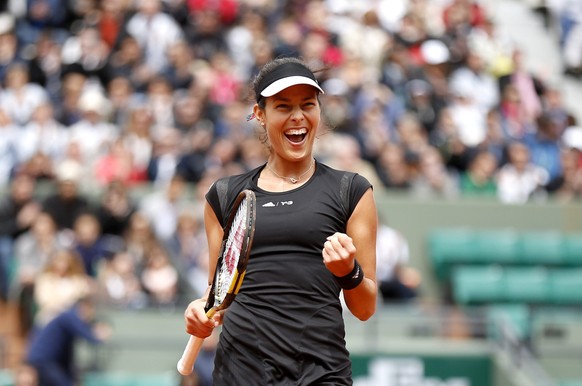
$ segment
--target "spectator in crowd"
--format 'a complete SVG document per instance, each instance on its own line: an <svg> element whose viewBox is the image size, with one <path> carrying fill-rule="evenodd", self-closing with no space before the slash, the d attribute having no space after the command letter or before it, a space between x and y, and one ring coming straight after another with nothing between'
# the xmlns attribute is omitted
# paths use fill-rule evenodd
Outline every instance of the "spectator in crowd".
<svg viewBox="0 0 582 386"><path fill-rule="evenodd" d="M418 197L427 198L432 198L436 197L444 199L453 199L459 197L459 190L457 176L450 172L447 168L440 153L433 148L427 148L419 154L418 163L418 172L412 183L411 189L413 194Z"/></svg>
<svg viewBox="0 0 582 386"><path fill-rule="evenodd" d="M562 149L560 157L562 169L560 174L549 181L545 188L546 190L560 201L565 202L569 202L582 198L582 169L581 165L582 155L581 157L582 151L578 149L570 147L566 147Z"/></svg>
<svg viewBox="0 0 582 386"><path fill-rule="evenodd" d="M384 303L397 303L410 301L419 295L418 291L422 280L419 272L410 266L410 253L408 241L401 232L383 223L379 223L377 238L377 276L380 294Z"/></svg>
<svg viewBox="0 0 582 386"><path fill-rule="evenodd" d="M36 182L32 177L25 174L18 174L11 180L9 194L4 197L0 204L0 299L7 300L9 285L12 279L10 272L16 264L14 260L14 244L16 239L21 235L30 230L41 210L41 205L39 200L35 196Z"/></svg>
<svg viewBox="0 0 582 386"><path fill-rule="evenodd" d="M560 26L558 29L560 35L559 40L562 50L562 57L564 65L564 73L575 77L579 79L582 75L582 57L581 53L582 45L582 5L578 2L574 0L565 0L560 2L552 2L560 4L563 8L559 10L558 19Z"/></svg>
<svg viewBox="0 0 582 386"><path fill-rule="evenodd" d="M94 289L94 285L92 279L85 271L82 260L73 250L63 248L56 251L50 256L44 268L35 279L34 298L36 308L34 326L36 328L41 328L63 311L70 307L79 299L90 294Z"/></svg>
<svg viewBox="0 0 582 386"><path fill-rule="evenodd" d="M99 83L102 87L106 86L109 80L109 73L107 67L107 61L110 51L110 49L106 42L102 40L101 35L97 27L92 24L85 24L77 28L74 34L70 35L63 44L62 51L62 63L66 72L70 67L84 74L93 82Z"/></svg>
<svg viewBox="0 0 582 386"><path fill-rule="evenodd" d="M95 10L93 17L96 17L95 26L101 38L110 50L116 47L122 35L124 26L130 12L129 6L129 2L112 0L104 0L98 3L98 9Z"/></svg>
<svg viewBox="0 0 582 386"><path fill-rule="evenodd" d="M147 168L148 179L156 186L162 188L167 185L176 174L176 169L182 155L182 136L178 129L169 126L165 126L158 129L156 134L152 134L153 142L152 153Z"/></svg>
<svg viewBox="0 0 582 386"><path fill-rule="evenodd" d="M86 213L79 216L75 221L73 225L72 243L69 248L74 251L82 261L82 265L85 273L94 279L97 275L97 272L102 261L109 258L113 251L114 245L109 245L108 238L103 236L100 224L98 218L92 213Z"/></svg>
<svg viewBox="0 0 582 386"><path fill-rule="evenodd" d="M70 16L68 4L65 0L30 0L27 4L24 17L20 18L17 25L17 33L19 40L26 44L36 43L40 34L44 31L49 30L53 30L53 32L61 43L68 34L67 25Z"/></svg>
<svg viewBox="0 0 582 386"><path fill-rule="evenodd" d="M90 167L94 167L95 163L99 157L103 156L108 151L109 147L119 136L119 128L109 123L110 104L101 90L90 89L81 93L78 102L81 115L81 119L69 127L70 135L70 141L77 143L80 148L82 159L82 164Z"/></svg>
<svg viewBox="0 0 582 386"><path fill-rule="evenodd" d="M177 222L176 230L171 238L167 241L165 246L171 258L173 266L177 268L180 280L180 289L181 295L185 295L191 298L202 295L206 289L207 285L208 269L209 271L205 236L202 227L193 210L179 214Z"/></svg>
<svg viewBox="0 0 582 386"><path fill-rule="evenodd" d="M121 182L114 180L107 185L96 205L95 212L102 234L108 237L112 242L117 239L120 243L123 237L128 230L131 217L135 212L137 208L135 201L129 194L128 187Z"/></svg>
<svg viewBox="0 0 582 386"><path fill-rule="evenodd" d="M140 279L138 275L139 270L136 259L131 254L124 250L120 250L113 255L111 259L102 261L97 277L98 287L103 298L108 304L123 309L142 309L148 305L148 300Z"/></svg>
<svg viewBox="0 0 582 386"><path fill-rule="evenodd" d="M526 145L520 142L514 142L508 145L508 162L500 168L497 173L498 197L503 203L522 204L534 197L543 194L542 187L548 183L548 173L543 168L532 163L530 152Z"/></svg>
<svg viewBox="0 0 582 386"><path fill-rule="evenodd" d="M176 167L176 174L184 178L187 183L197 183L202 179L207 168L207 158L214 141L214 133L212 125L202 123L190 130L186 135L187 145L187 150L181 156Z"/></svg>
<svg viewBox="0 0 582 386"><path fill-rule="evenodd" d="M484 150L475 154L473 158L469 163L467 170L461 173L459 181L460 183L460 193L464 196L469 196L473 197L478 196L496 197L497 191L497 184L495 178L495 172L497 168L497 161L494 155L486 150Z"/></svg>
<svg viewBox="0 0 582 386"><path fill-rule="evenodd" d="M184 180L181 176L174 176L163 190L154 192L143 197L139 210L146 216L153 227L157 238L163 241L167 240L176 232L177 220L181 212L190 206L188 204L187 187Z"/></svg>
<svg viewBox="0 0 582 386"><path fill-rule="evenodd" d="M148 297L150 305L164 307L173 306L178 299L179 281L178 273L176 268L172 263L171 259L167 250L162 244L155 244L147 253L143 270L140 277L143 287Z"/></svg>
<svg viewBox="0 0 582 386"><path fill-rule="evenodd" d="M429 135L434 131L441 110L446 106L433 98L433 93L432 86L426 81L422 79L414 79L406 83L405 105L406 109L418 118Z"/></svg>
<svg viewBox="0 0 582 386"><path fill-rule="evenodd" d="M495 78L489 73L484 59L481 53L473 50L469 50L462 64L450 74L449 83L450 90L464 90L468 93L467 97L469 97L480 111L484 114L492 108L499 104L499 87Z"/></svg>
<svg viewBox="0 0 582 386"><path fill-rule="evenodd" d="M102 343L111 337L112 329L110 325L96 320L96 306L92 297L82 297L71 307L58 315L50 322L32 336L26 350L25 363L35 368L37 372L40 385L47 386L73 386L78 384L79 374L75 355L78 339L82 339L94 345Z"/></svg>
<svg viewBox="0 0 582 386"><path fill-rule="evenodd" d="M22 60L19 49L18 39L14 31L16 23L16 19L11 13L0 11L0 82L4 82L6 75L6 70L13 64L21 60Z"/></svg>
<svg viewBox="0 0 582 386"><path fill-rule="evenodd" d="M55 222L52 217L47 213L43 212L36 217L30 229L16 238L14 246L14 261L16 267L13 282L11 283L10 296L16 302L19 312L20 331L23 336L27 335L33 324L34 304L34 289L38 276L48 262L51 256L64 246L64 242Z"/></svg>
<svg viewBox="0 0 582 386"><path fill-rule="evenodd" d="M150 79L154 74L144 60L144 49L140 45L138 40L133 35L122 35L117 46L109 57L108 68L109 74L108 78L111 80L122 77L129 80L132 88L138 93L144 93Z"/></svg>
<svg viewBox="0 0 582 386"><path fill-rule="evenodd" d="M52 193L43 200L43 210L51 216L52 216L59 230L72 230L75 220L82 214L90 210L90 202L80 190L81 166L75 162L64 162L58 167L56 178L57 191Z"/></svg>
<svg viewBox="0 0 582 386"><path fill-rule="evenodd" d="M127 34L134 37L144 54L143 59L149 73L152 74L163 70L168 63L168 50L174 43L183 38L184 34L176 20L162 10L162 4L161 0L138 0L136 13L130 17L125 26Z"/></svg>
<svg viewBox="0 0 582 386"><path fill-rule="evenodd" d="M124 241L125 250L134 258L138 275L143 268L147 253L158 241L152 223L144 213L138 210L130 218L129 226L123 237Z"/></svg>
<svg viewBox="0 0 582 386"><path fill-rule="evenodd" d="M409 171L409 167L407 163L405 152L401 147L394 143L387 143L382 150L376 165L378 175L385 187L392 190L407 190L410 186Z"/></svg>
<svg viewBox="0 0 582 386"><path fill-rule="evenodd" d="M195 58L191 49L186 40L178 40L171 45L168 49L168 64L164 69L162 74L169 82L172 89L176 91L189 89L194 81L194 76L193 65Z"/></svg>
<svg viewBox="0 0 582 386"><path fill-rule="evenodd" d="M173 112L174 98L174 91L171 84L168 79L163 76L156 75L151 78L148 83L145 91L142 95L142 102L145 107L149 109L153 119L152 136L157 137L163 135L162 129L167 128L174 128L175 121Z"/></svg>
<svg viewBox="0 0 582 386"><path fill-rule="evenodd" d="M41 104L47 102L49 98L48 94L44 88L37 84L30 82L27 64L24 62L16 62L7 67L5 78L0 91L0 104L16 125L22 126L29 122L35 109Z"/></svg>
<svg viewBox="0 0 582 386"><path fill-rule="evenodd" d="M53 163L57 163L63 160L69 140L69 132L66 127L56 120L54 113L54 109L51 103L47 101L37 106L33 113L29 122L22 127L17 145L18 159L22 162L26 162L36 154L41 153L51 159Z"/></svg>
<svg viewBox="0 0 582 386"><path fill-rule="evenodd" d="M331 156L327 161L330 166L338 169L345 170L357 173L368 179L376 189L380 189L383 185L372 163L361 158L361 149L356 139L351 136L344 134L334 134L332 138L328 138L327 140L333 142L332 147L335 149Z"/></svg>
<svg viewBox="0 0 582 386"><path fill-rule="evenodd" d="M68 127L76 123L82 119L82 107L79 102L85 88L88 83L87 76L81 72L77 71L73 68L66 71L62 71L60 75L62 79L58 90L58 94L55 98L55 108L57 120Z"/></svg>
<svg viewBox="0 0 582 386"><path fill-rule="evenodd" d="M124 144L132 154L134 164L137 169L147 169L152 159L155 146L152 127L154 123L151 111L144 105L137 102L127 109L127 121L121 126L122 130L122 137Z"/></svg>
<svg viewBox="0 0 582 386"><path fill-rule="evenodd" d="M122 136L115 139L108 145L108 149L106 153L97 157L93 173L98 183L101 187L106 186L114 181L118 181L127 186L133 186L141 184L147 181L147 168L137 163L134 158L134 154L130 146L130 142L125 140L126 139Z"/></svg>
<svg viewBox="0 0 582 386"><path fill-rule="evenodd" d="M548 181L556 178L561 172L560 145L559 141L561 132L560 123L546 113L542 113L537 119L537 131L526 137L524 141L529 150L532 163L544 169L548 175Z"/></svg>
<svg viewBox="0 0 582 386"><path fill-rule="evenodd" d="M62 80L61 76L66 73L61 58L61 44L55 40L55 34L50 30L44 30L39 37L39 39L36 43L36 49L31 53L32 57L28 60L28 64L30 81L40 85L47 91L50 100L54 103L58 103Z"/></svg>
<svg viewBox="0 0 582 386"><path fill-rule="evenodd" d="M137 93L130 79L123 76L117 75L112 77L106 85L105 92L111 103L111 109L109 121L116 126L120 128L122 132L125 132L125 128L129 121L131 113L136 104L136 99L139 99L134 95Z"/></svg>
<svg viewBox="0 0 582 386"><path fill-rule="evenodd" d="M499 111L495 108L493 108L486 114L486 135L483 141L478 146L475 151L485 150L491 153L495 158L497 162L497 167L498 167L505 162L507 144L502 127L501 119ZM469 149L466 153L469 155L473 152Z"/></svg>
<svg viewBox="0 0 582 386"><path fill-rule="evenodd" d="M223 28L225 26L221 18L220 12L208 4L200 8L196 7L191 9L191 20L189 27L186 31L186 38L193 51L194 57L210 62L211 58L217 53L222 52L226 52L228 48ZM190 7L196 3L200 4L205 3L195 0L188 1ZM237 11L237 6L233 5L230 11Z"/></svg>
<svg viewBox="0 0 582 386"><path fill-rule="evenodd" d="M555 125L556 134L558 137L562 136L566 128L576 123L576 119L572 114L569 108L566 107L564 97L560 89L551 85L547 85L544 88L542 97L543 107L543 114L548 115Z"/></svg>
<svg viewBox="0 0 582 386"><path fill-rule="evenodd" d="M508 85L512 85L517 98L519 100L520 112L525 123L529 125L534 125L536 119L540 116L543 107L542 102L542 96L545 90L546 85L539 77L534 74L526 67L525 52L519 48L514 48L512 55L512 69L509 74L500 76L498 80L500 89L502 93L506 90Z"/></svg>

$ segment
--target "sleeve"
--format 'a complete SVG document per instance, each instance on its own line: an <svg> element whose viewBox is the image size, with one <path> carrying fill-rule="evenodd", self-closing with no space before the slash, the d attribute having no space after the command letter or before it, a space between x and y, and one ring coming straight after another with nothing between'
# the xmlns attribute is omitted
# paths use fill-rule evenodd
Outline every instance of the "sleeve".
<svg viewBox="0 0 582 386"><path fill-rule="evenodd" d="M350 217L355 209L361 198L368 189L373 189L372 184L364 177L358 174L355 174L350 187L349 194L349 207L348 209Z"/></svg>
<svg viewBox="0 0 582 386"><path fill-rule="evenodd" d="M222 218L222 215L218 198L218 195L216 186L216 182L211 185L211 186L205 195L205 198L207 202L213 210L219 220L223 219Z"/></svg>
<svg viewBox="0 0 582 386"><path fill-rule="evenodd" d="M69 325L75 336L80 337L93 344L97 344L102 343L94 334L90 324L81 319L78 315L76 309L70 313Z"/></svg>
<svg viewBox="0 0 582 386"><path fill-rule="evenodd" d="M211 186L205 196L206 199L216 215L222 226L224 226L226 221L226 217L228 213L229 204L228 204L230 200L228 191L230 179L229 177L225 177L218 180L213 184Z"/></svg>

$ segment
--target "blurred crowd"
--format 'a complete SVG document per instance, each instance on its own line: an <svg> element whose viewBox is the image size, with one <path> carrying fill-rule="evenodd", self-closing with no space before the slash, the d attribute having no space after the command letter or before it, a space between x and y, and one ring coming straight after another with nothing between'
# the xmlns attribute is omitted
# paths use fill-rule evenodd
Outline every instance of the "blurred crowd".
<svg viewBox="0 0 582 386"><path fill-rule="evenodd" d="M582 77L582 4L576 0L528 0L532 9L541 14L547 28L557 32L557 41L563 64L564 73L579 79Z"/></svg>
<svg viewBox="0 0 582 386"><path fill-rule="evenodd" d="M6 192L0 207L0 296L16 300L21 305L24 329L43 324L87 294L97 294L119 307L175 306L178 301L200 293L206 286L208 269L200 206L207 187L219 177L249 170L265 162L267 154L257 122L247 118L253 109L249 83L263 64L278 56L300 56L316 71L325 93L321 96L325 125L320 128L315 157L331 166L359 172L373 183L377 191L398 191L419 197L489 197L511 205L554 198L570 202L582 196L582 128L564 102L561 89L528 68L524 50L500 32L487 2L475 0L281 0L7 0L0 5L0 189ZM572 20L568 41L574 39L577 22Z"/></svg>

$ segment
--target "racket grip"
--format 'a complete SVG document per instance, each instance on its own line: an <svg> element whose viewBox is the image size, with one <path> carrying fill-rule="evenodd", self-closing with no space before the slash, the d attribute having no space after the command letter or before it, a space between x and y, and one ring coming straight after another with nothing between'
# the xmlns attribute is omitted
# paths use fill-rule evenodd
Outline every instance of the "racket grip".
<svg viewBox="0 0 582 386"><path fill-rule="evenodd" d="M186 376L191 374L193 370L194 364L202 346L204 339L193 336L190 337L182 355L182 356L178 362L177 367L178 372L183 375Z"/></svg>

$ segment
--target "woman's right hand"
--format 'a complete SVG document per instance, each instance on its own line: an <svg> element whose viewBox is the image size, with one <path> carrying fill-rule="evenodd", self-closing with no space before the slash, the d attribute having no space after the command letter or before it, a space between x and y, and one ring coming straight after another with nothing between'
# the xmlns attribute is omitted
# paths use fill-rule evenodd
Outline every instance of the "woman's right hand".
<svg viewBox="0 0 582 386"><path fill-rule="evenodd" d="M191 302L188 306L184 314L186 332L191 335L201 338L206 338L211 335L215 327L219 326L219 320L216 318L208 318L204 310L206 302L204 299L198 299Z"/></svg>

